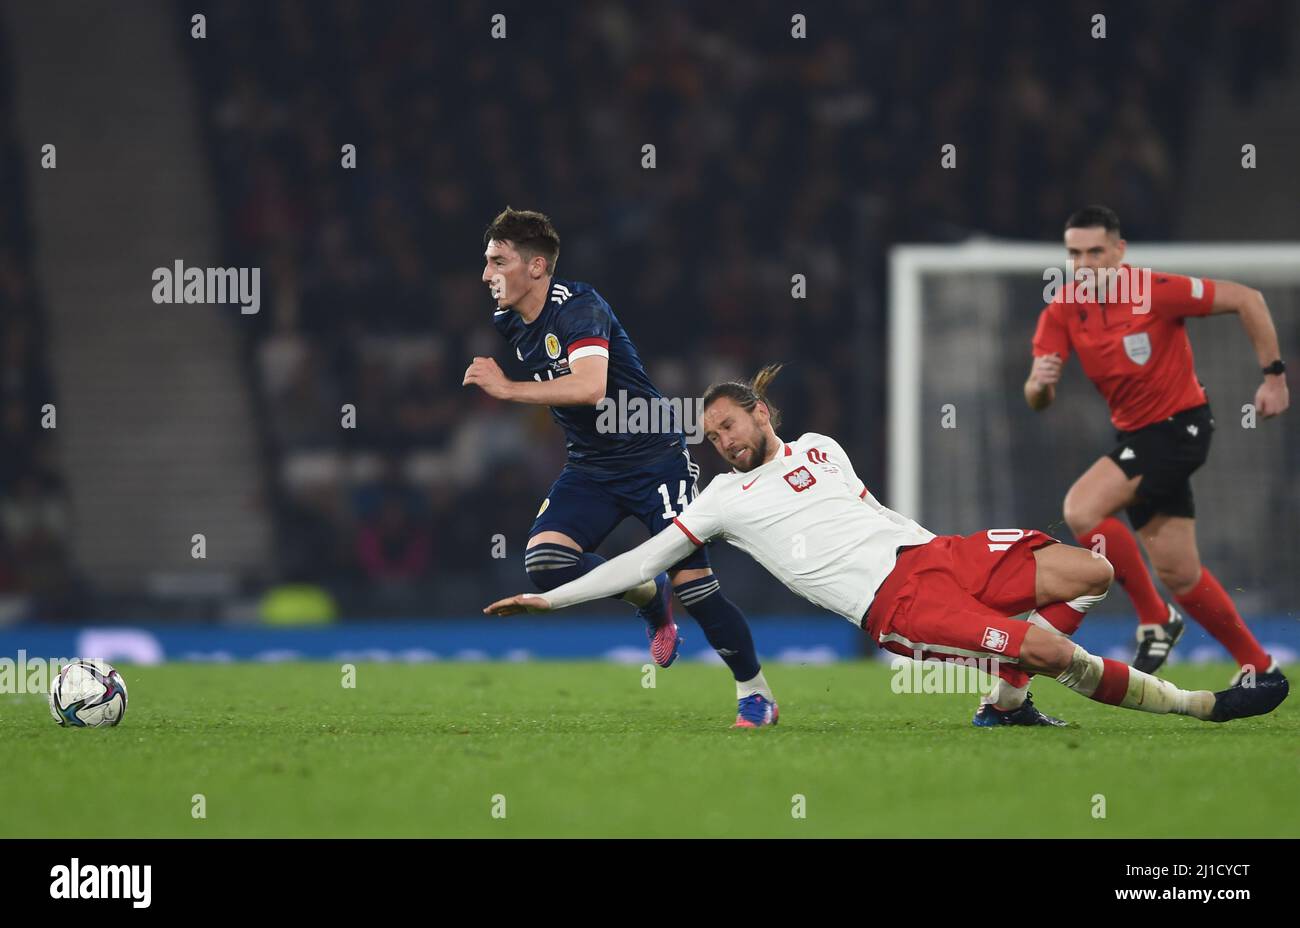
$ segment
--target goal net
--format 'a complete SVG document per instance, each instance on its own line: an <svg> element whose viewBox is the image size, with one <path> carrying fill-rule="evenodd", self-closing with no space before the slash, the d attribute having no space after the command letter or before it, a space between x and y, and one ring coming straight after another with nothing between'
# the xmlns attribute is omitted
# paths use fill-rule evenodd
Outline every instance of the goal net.
<svg viewBox="0 0 1300 928"><path fill-rule="evenodd" d="M1062 501L1071 483L1116 441L1106 407L1072 355L1051 408L1036 414L1025 405L1022 390L1031 362L1031 340L1044 299L1045 271L1064 268L1064 250L1058 245L975 242L954 246L899 246L890 253L889 420L887 504L940 533L964 533L999 527L1039 527L1064 540L1074 540L1062 517ZM1300 615L1300 407L1274 419L1251 422L1247 409L1261 380L1256 356L1235 314L1187 320L1197 371L1208 393L1217 425L1208 462L1194 476L1200 552L1246 615ZM1263 291L1278 329L1283 358L1300 368L1300 243L1240 244L1132 245L1126 259L1133 267L1239 281ZM1125 596L1111 596L1105 612L1131 609Z"/></svg>

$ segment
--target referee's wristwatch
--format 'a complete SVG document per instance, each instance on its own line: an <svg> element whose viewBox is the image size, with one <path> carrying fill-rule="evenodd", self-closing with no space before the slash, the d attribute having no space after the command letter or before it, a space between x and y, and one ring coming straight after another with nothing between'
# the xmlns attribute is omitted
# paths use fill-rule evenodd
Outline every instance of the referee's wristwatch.
<svg viewBox="0 0 1300 928"><path fill-rule="evenodd" d="M1284 373L1286 369L1284 362L1279 359L1268 366L1262 368L1263 375L1280 375Z"/></svg>

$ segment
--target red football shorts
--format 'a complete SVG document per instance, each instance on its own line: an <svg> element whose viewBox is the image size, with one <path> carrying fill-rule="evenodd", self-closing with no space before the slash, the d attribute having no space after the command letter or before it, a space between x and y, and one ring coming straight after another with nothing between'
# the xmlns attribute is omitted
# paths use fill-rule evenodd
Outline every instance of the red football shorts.
<svg viewBox="0 0 1300 928"><path fill-rule="evenodd" d="M904 656L922 659L993 658L1016 664L1029 623L1009 617L1035 608L1036 550L1057 540L1036 530L1000 529L964 536L940 536L927 543L906 549L878 590L868 612L867 631L880 647Z"/></svg>

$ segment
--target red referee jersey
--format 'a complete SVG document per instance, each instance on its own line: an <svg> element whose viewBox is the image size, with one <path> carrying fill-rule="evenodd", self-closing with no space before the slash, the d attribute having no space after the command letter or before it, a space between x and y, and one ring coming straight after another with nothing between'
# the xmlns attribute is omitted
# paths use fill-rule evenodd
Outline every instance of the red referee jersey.
<svg viewBox="0 0 1300 928"><path fill-rule="evenodd" d="M1041 311L1033 342L1034 357L1055 353L1067 360L1072 350L1078 354L1083 370L1106 400L1114 426L1120 431L1133 431L1206 402L1206 394L1196 378L1192 348L1185 328L1184 317L1209 315L1214 299L1214 284L1212 280L1151 271L1148 298L1142 302L1082 300L1070 303L1066 287ZM1078 282L1070 283L1070 298L1078 294Z"/></svg>

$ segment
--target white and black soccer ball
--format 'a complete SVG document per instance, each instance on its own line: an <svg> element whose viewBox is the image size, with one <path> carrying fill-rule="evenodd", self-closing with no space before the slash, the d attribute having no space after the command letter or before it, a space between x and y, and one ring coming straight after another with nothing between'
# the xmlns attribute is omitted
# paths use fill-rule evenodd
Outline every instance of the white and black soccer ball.
<svg viewBox="0 0 1300 928"><path fill-rule="evenodd" d="M106 662L98 660L78 659L66 664L53 679L49 699L51 716L63 727L91 727L114 726L120 722L127 708L127 689L121 674Z"/></svg>

